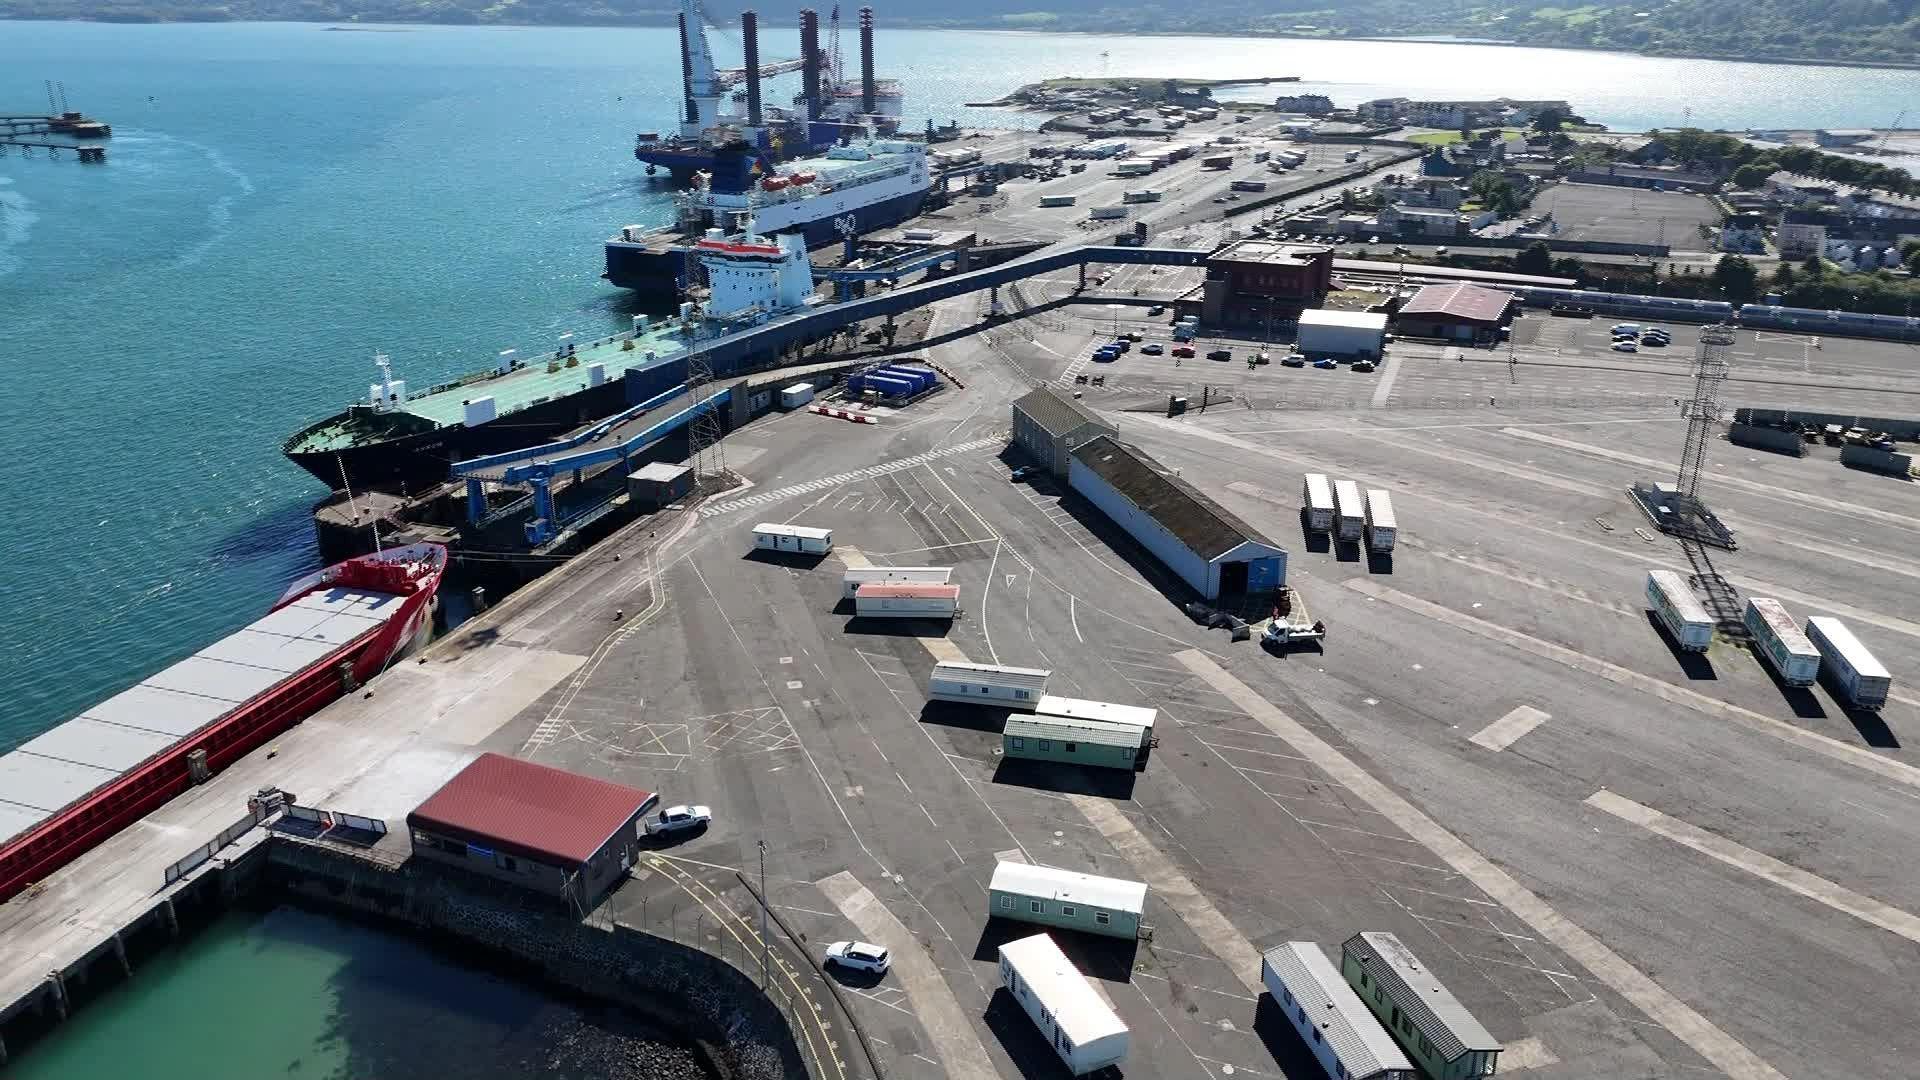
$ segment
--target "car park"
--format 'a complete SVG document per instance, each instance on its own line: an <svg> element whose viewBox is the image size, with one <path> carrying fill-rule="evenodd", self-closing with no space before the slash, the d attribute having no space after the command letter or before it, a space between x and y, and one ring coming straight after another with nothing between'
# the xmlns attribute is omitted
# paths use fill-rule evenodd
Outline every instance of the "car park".
<svg viewBox="0 0 1920 1080"><path fill-rule="evenodd" d="M1144 355L1161 355L1164 351L1164 347L1161 343L1155 342L1143 345L1141 350Z"/></svg>
<svg viewBox="0 0 1920 1080"><path fill-rule="evenodd" d="M890 953L883 947L869 943L854 941L839 941L831 944L825 949L825 963L857 971L884 975L890 966Z"/></svg>
<svg viewBox="0 0 1920 1080"><path fill-rule="evenodd" d="M703 828L711 824L712 812L708 806L682 804L665 808L654 818L646 822L645 829L648 836L670 836Z"/></svg>

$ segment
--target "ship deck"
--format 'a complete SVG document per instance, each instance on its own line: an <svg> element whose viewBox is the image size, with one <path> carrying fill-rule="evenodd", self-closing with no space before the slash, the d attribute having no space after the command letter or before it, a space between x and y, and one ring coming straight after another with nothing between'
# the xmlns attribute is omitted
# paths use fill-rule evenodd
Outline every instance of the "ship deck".
<svg viewBox="0 0 1920 1080"><path fill-rule="evenodd" d="M505 376L462 384L406 401L404 411L445 426L464 423L464 402L480 395L493 396L498 414L506 414L528 406L581 391L589 386L589 368L595 364L605 364L607 381L619 378L625 371L667 361L680 354L686 342L675 323L650 330L636 338L632 350L623 349L625 336L604 339L575 348L575 364L549 372L546 357L538 357ZM653 361L648 359L649 350L655 354Z"/></svg>
<svg viewBox="0 0 1920 1080"><path fill-rule="evenodd" d="M387 593L341 588L311 593L275 611L34 738L0 758L0 843L9 842L115 781L382 625L406 598Z"/></svg>

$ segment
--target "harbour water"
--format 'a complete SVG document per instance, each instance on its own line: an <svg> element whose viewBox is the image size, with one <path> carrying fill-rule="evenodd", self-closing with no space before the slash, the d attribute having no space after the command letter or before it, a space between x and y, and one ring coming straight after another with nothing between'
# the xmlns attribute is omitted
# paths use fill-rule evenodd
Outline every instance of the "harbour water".
<svg viewBox="0 0 1920 1080"><path fill-rule="evenodd" d="M364 393L378 349L416 386L489 364L498 349L541 350L569 329L587 336L626 325L622 295L597 279L600 241L619 224L664 221L668 204L629 154L633 132L672 124L678 73L670 29L331 27L295 24L131 25L0 23L12 57L32 59L0 84L0 112L33 108L44 76L63 80L73 103L115 127L105 168L9 157L0 163L0 460L8 463L0 546L10 558L0 605L0 675L12 706L0 718L2 750L255 616L284 582L314 562L306 513L319 488L277 456L284 435ZM1846 127L1888 123L1920 94L1920 72L1732 63L1443 43L1263 41L887 30L883 9L878 51L883 72L907 83L909 118L1032 126L1033 114L962 108L1046 75L1302 76L1287 92L1326 92L1343 104L1374 97L1566 97L1592 119L1630 130L1656 125ZM763 29L766 54L789 55L790 28ZM714 35L723 63L738 43L725 32Z"/></svg>
<svg viewBox="0 0 1920 1080"><path fill-rule="evenodd" d="M707 1075L689 1049L624 1013L563 1001L384 931L293 908L236 912L226 914L182 948L169 950L141 968L132 981L109 991L18 1057L5 1074L12 1080L83 1080L135 1074L149 1080L350 1080L437 1076L475 1080L703 1080Z"/></svg>

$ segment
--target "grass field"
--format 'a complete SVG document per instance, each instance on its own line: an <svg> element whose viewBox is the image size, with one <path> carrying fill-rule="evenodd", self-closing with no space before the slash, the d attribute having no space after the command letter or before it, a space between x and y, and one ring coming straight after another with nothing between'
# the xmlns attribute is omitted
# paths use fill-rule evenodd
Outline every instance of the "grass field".
<svg viewBox="0 0 1920 1080"><path fill-rule="evenodd" d="M1424 132L1407 136L1407 141L1417 144L1432 146L1444 146L1456 144L1464 141L1459 131L1436 131L1434 132ZM1520 129L1505 128L1500 129L1505 137L1510 138L1526 134Z"/></svg>

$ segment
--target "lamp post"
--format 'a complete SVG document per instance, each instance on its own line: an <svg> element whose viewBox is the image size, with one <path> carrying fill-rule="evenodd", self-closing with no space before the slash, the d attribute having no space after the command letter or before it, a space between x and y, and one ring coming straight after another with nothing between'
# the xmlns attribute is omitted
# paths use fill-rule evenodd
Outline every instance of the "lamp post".
<svg viewBox="0 0 1920 1080"><path fill-rule="evenodd" d="M760 906L761 905L759 934L762 946L762 986L763 992L769 985L770 946L767 929L767 912L768 900L765 883L765 867L766 845L764 839L759 839L757 843L759 862Z"/></svg>

